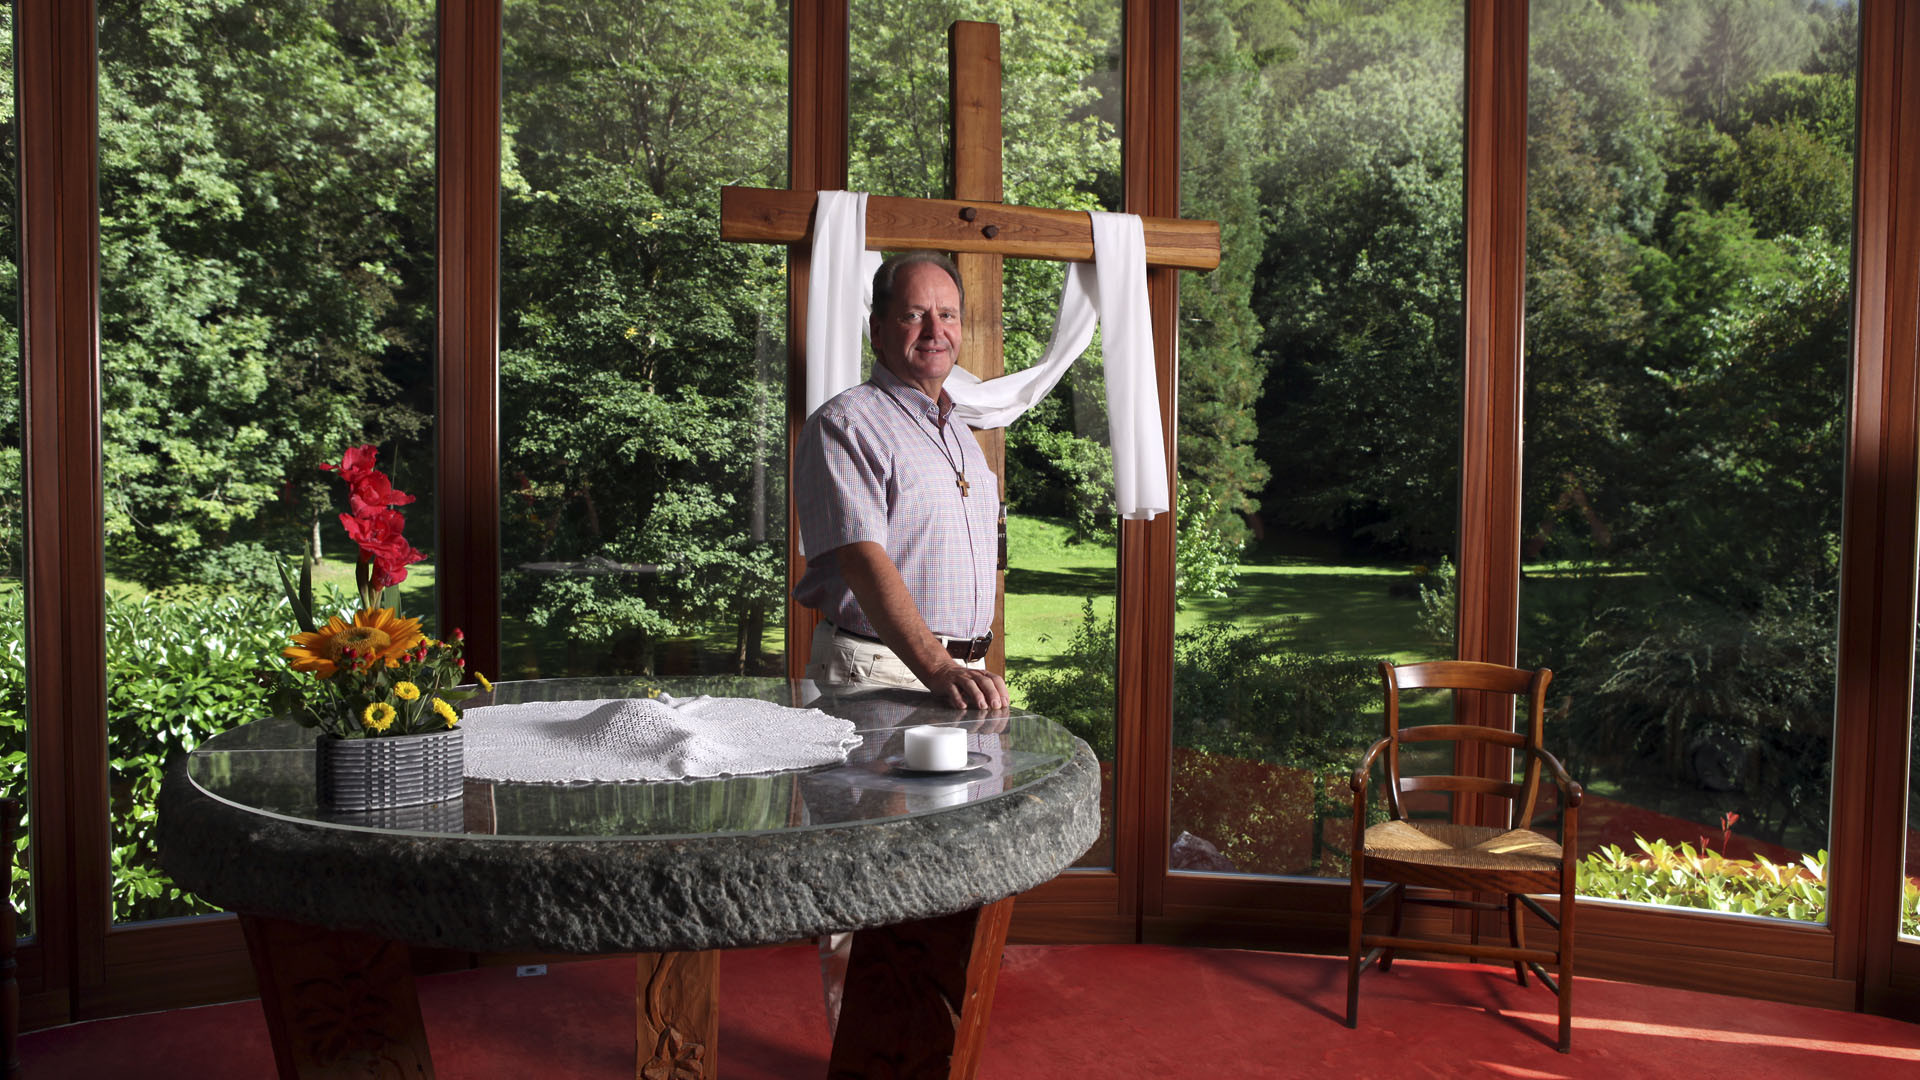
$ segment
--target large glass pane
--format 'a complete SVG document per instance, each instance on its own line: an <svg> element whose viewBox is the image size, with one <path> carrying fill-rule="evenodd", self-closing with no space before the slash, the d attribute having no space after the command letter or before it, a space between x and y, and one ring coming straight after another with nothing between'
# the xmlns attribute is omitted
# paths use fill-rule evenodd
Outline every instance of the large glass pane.
<svg viewBox="0 0 1920 1080"><path fill-rule="evenodd" d="M1182 280L1178 577L1170 864L1175 871L1343 876L1347 773L1379 727L1376 663L1451 656L1459 444L1463 34L1459 3L1423 1L1293 9L1187 0L1183 49L1183 215L1222 222L1222 267Z"/></svg>
<svg viewBox="0 0 1920 1080"><path fill-rule="evenodd" d="M14 93L14 34L12 4L0 4L0 763L0 792L25 802L28 791L25 652L22 445L18 269L17 265L18 147ZM24 821L17 850L10 854L14 869L10 895L18 913L17 932L23 938L32 934L32 890Z"/></svg>
<svg viewBox="0 0 1920 1080"><path fill-rule="evenodd" d="M1001 28L1004 199L1011 204L1070 209L1119 209L1119 4L1111 0L993 3L940 0L854 0L852 10L850 187L887 196L944 197L949 191L948 27L957 20L995 22ZM1104 764L1102 835L1078 866L1111 866L1111 769L1114 758L1114 674L1115 511L1098 340L1050 396L1004 431L1008 536L1003 626L1009 687L1014 702L1056 718L1089 742ZM1004 361L1007 372L1023 370L1040 360L1050 339L1064 279L1064 264L1007 259L1003 269Z"/></svg>
<svg viewBox="0 0 1920 1080"><path fill-rule="evenodd" d="M1826 916L1821 861L1828 835L1838 553L1849 328L1856 29L1851 6L1775 0L1735 5L1615 5L1586 0L1535 2L1531 22L1526 428L1521 657L1556 670L1545 739L1587 788L1580 814L1583 894L1820 921Z"/></svg>
<svg viewBox="0 0 1920 1080"><path fill-rule="evenodd" d="M509 0L505 8L505 121L501 391L503 586L502 668L511 677L647 673L784 672L785 494L785 252L779 247L718 242L719 192L723 185L786 186L788 13L785 0L698 0L682 4Z"/></svg>
<svg viewBox="0 0 1920 1080"><path fill-rule="evenodd" d="M339 480L319 468L353 444L376 443L382 468L419 501L406 508L408 538L422 550L432 547L432 451L434 6L431 0L269 0L245 4L165 4L99 0L101 332L107 565L108 729L112 807L113 917L124 922L206 910L171 887L153 857L153 801L165 757L257 715L263 704L254 671L271 664L291 625L277 564L311 553L322 613L348 606L356 552L335 520L347 501ZM414 567L401 592L405 610L432 613L431 562Z"/></svg>

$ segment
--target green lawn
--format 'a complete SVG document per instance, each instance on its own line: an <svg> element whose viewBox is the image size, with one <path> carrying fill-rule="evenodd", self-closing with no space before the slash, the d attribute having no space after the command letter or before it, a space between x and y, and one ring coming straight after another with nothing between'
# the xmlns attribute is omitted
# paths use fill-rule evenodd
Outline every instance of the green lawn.
<svg viewBox="0 0 1920 1080"><path fill-rule="evenodd" d="M1326 649L1382 656L1400 662L1451 655L1451 649L1420 631L1418 595L1405 588L1412 580L1412 564L1333 564L1318 560L1282 557L1266 563L1241 565L1237 585L1228 598L1190 601L1176 614L1176 629L1185 630L1211 623L1268 624L1296 616L1303 637ZM1066 526L1052 520L1010 516L1006 606L1008 665L1011 670L1056 660L1079 626L1089 596L1099 618L1110 618L1114 609L1116 551L1113 547L1070 543Z"/></svg>
<svg viewBox="0 0 1920 1080"><path fill-rule="evenodd" d="M432 613L435 609L435 568L430 555L428 560L408 567L408 577L399 587L402 611L413 616ZM352 556L327 557L314 565L313 584L317 599L328 584L336 586L350 597L355 593L355 560ZM136 582L113 574L110 566L105 582L107 592L118 597L137 599L149 595L149 590ZM277 594L280 588L276 584L272 590ZM289 575L297 572L290 566Z"/></svg>
<svg viewBox="0 0 1920 1080"><path fill-rule="evenodd" d="M1326 649L1385 656L1398 662L1450 653L1417 630L1419 606L1416 596L1405 594L1412 565L1338 564L1316 559L1285 557L1241 566L1238 585L1227 599L1189 601L1176 615L1180 631L1211 623L1266 624L1297 616L1304 637ZM1111 618L1115 603L1116 550L1110 546L1070 542L1068 527L1051 519L1014 516L1009 518L1009 568L1006 578L1006 624L1009 667L1015 671L1057 662L1081 624L1084 605L1090 597L1098 618ZM401 589L402 610L419 616L434 611L435 568L431 560L411 566ZM315 592L330 584L350 594L354 584L354 564L350 557L330 557L315 565ZM106 588L116 595L138 598L148 591L131 580L109 575ZM776 627L768 646L778 648ZM1398 585L1403 595L1389 594Z"/></svg>

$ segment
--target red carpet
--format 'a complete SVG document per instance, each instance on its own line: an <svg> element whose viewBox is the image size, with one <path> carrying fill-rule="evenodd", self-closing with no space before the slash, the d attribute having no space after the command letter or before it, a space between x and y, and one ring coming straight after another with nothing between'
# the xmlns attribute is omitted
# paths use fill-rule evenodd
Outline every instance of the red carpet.
<svg viewBox="0 0 1920 1080"><path fill-rule="evenodd" d="M1341 958L1148 946L1016 946L1007 951L980 1076L985 1080L1413 1076L1673 1078L1747 1080L1805 1077L1920 1078L1920 1027L1877 1017L1594 980L1579 980L1572 1055L1553 1052L1554 999L1536 984L1523 989L1496 968L1402 961L1391 973L1370 972L1363 981L1360 1029L1344 1028L1344 962ZM437 1071L442 1080L633 1076L633 969L630 961L600 960L552 966L545 977L516 978L511 969L496 968L422 978L419 991ZM274 1075L258 1004L240 1003L69 1026L22 1037L27 1077L258 1080ZM720 1074L730 1080L786 1080L824 1076L828 1045L812 948L792 946L727 953L723 959Z"/></svg>

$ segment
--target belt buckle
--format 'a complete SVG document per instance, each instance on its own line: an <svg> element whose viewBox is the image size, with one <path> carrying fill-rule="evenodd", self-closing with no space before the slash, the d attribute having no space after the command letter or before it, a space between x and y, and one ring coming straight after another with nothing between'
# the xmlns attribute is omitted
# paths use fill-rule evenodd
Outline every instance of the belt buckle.
<svg viewBox="0 0 1920 1080"><path fill-rule="evenodd" d="M992 634L990 630L987 634L971 639L968 644L968 663L974 662L985 658L990 647L992 639Z"/></svg>

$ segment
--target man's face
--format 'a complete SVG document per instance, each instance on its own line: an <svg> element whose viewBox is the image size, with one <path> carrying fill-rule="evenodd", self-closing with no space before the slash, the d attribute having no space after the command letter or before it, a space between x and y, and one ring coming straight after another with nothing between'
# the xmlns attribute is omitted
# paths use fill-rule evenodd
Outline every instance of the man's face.
<svg viewBox="0 0 1920 1080"><path fill-rule="evenodd" d="M962 334L959 291L949 275L936 264L916 263L903 268L896 274L889 311L875 313L870 322L873 346L880 362L897 377L937 400L939 390L958 357Z"/></svg>

